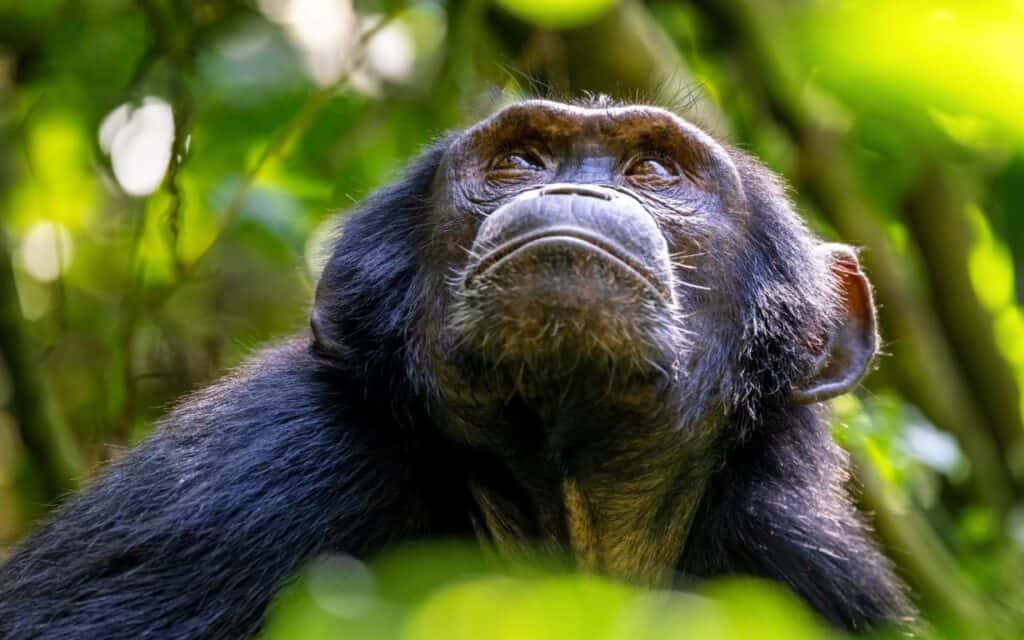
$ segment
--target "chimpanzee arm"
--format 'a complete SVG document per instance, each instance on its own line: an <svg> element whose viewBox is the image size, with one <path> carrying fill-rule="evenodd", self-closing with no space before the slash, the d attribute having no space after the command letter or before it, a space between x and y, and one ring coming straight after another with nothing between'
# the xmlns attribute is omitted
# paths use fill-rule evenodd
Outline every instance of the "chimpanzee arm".
<svg viewBox="0 0 1024 640"><path fill-rule="evenodd" d="M416 512L404 504L406 468L398 463L388 429L360 415L346 398L346 386L297 342L262 354L237 375L198 393L178 407L148 439L113 465L29 538L0 572L0 637L9 638L126 638L243 637L257 630L271 598L305 558L322 551L340 550L359 555L412 527Z"/></svg>
<svg viewBox="0 0 1024 640"><path fill-rule="evenodd" d="M760 425L759 431L732 453L714 480L693 525L680 568L686 574L704 577L738 574L768 578L788 585L828 621L852 631L863 631L883 625L905 625L912 620L912 610L898 580L892 575L890 563L870 542L865 527L846 493L847 456L833 441L826 425L820 422L812 406L791 407Z"/></svg>

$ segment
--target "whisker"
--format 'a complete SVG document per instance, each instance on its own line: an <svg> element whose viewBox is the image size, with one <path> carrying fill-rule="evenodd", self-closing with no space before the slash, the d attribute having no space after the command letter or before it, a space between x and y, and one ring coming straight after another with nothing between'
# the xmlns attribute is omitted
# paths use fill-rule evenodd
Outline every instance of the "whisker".
<svg viewBox="0 0 1024 640"><path fill-rule="evenodd" d="M680 279L678 283L686 287L698 290L705 291L712 291L713 289L709 287L703 285L699 285Z"/></svg>
<svg viewBox="0 0 1024 640"><path fill-rule="evenodd" d="M684 254L683 252L670 253L670 260L678 260L682 261L691 258L703 257L709 254L705 251L700 251L700 252Z"/></svg>

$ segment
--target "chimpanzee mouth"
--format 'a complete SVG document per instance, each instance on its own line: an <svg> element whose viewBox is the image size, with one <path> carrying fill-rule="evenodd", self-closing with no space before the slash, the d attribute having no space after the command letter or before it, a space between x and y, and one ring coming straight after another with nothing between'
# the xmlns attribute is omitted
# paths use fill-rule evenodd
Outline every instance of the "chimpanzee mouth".
<svg viewBox="0 0 1024 640"><path fill-rule="evenodd" d="M586 252L608 262L619 271L642 283L651 289L667 304L672 304L673 297L668 285L657 278L654 273L639 260L613 242L594 233L575 227L557 226L525 233L489 251L469 266L464 281L466 288L471 288L476 280L494 271L507 262L527 252L542 248L559 246L568 250Z"/></svg>

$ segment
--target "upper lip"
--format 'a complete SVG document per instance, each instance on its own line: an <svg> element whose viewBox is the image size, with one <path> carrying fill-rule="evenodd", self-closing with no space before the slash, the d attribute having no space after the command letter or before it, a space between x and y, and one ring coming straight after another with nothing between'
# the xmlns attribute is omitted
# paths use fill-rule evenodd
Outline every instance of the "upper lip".
<svg viewBox="0 0 1024 640"><path fill-rule="evenodd" d="M657 278L642 262L613 242L593 232L575 227L555 226L526 232L491 249L468 267L464 280L467 286L476 278L482 275L489 269L514 252L536 241L548 238L561 237L582 241L602 252L649 285L662 297L667 301L671 301L672 297L668 286Z"/></svg>

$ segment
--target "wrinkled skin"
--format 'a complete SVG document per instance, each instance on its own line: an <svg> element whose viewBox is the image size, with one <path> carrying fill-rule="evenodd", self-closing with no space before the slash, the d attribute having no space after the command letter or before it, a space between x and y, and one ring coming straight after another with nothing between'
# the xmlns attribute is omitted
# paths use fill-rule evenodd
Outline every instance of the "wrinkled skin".
<svg viewBox="0 0 1024 640"><path fill-rule="evenodd" d="M318 553L343 552L362 557L396 543L428 536L471 535L501 551L543 547L564 550L584 568L655 586L722 575L751 574L785 583L828 620L853 631L909 622L912 614L899 581L875 546L846 494L847 459L832 441L818 403L852 388L868 367L877 345L871 289L851 248L819 242L806 231L770 172L666 110L598 101L580 106L534 100L510 106L468 130L450 135L422 154L398 183L375 194L346 222L316 291L311 335L257 356L243 371L183 402L152 435L40 528L0 572L0 635L18 638L62 632L65 637L237 637L255 633L270 599L303 560Z"/></svg>

